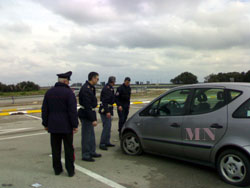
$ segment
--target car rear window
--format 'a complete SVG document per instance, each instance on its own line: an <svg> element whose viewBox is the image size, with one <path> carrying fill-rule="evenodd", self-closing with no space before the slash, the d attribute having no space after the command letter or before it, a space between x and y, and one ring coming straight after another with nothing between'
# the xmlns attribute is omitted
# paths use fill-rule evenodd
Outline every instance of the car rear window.
<svg viewBox="0 0 250 188"><path fill-rule="evenodd" d="M219 109L226 105L226 94L224 89L216 88L202 88L200 89L196 89L195 91L193 100L191 104L191 109L190 111L192 115L202 114L211 112Z"/></svg>
<svg viewBox="0 0 250 188"><path fill-rule="evenodd" d="M242 94L242 91L226 89L218 88L198 88L200 89L196 89L194 95L193 99L191 103L190 112L191 115L196 115L203 114L215 111L227 105L238 97Z"/></svg>
<svg viewBox="0 0 250 188"><path fill-rule="evenodd" d="M241 91L233 90L229 90L229 102L233 101L235 99L239 96L240 96L242 92Z"/></svg>
<svg viewBox="0 0 250 188"><path fill-rule="evenodd" d="M249 99L241 105L233 114L233 117L236 118L250 118L250 99Z"/></svg>

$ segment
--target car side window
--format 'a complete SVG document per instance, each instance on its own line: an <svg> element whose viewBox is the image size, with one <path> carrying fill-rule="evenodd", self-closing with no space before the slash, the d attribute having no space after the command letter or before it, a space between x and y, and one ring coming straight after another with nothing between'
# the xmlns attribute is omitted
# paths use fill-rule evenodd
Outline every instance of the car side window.
<svg viewBox="0 0 250 188"><path fill-rule="evenodd" d="M184 90L179 90L169 93L156 101L150 106L140 113L141 116L175 116L184 115L185 111L185 105L191 90L189 89L182 89Z"/></svg>
<svg viewBox="0 0 250 188"><path fill-rule="evenodd" d="M177 116L184 115L185 113L185 105L187 100L190 93L190 90L188 89L184 89L186 90L178 90L168 94L161 98L161 99L158 106L158 110L159 116Z"/></svg>
<svg viewBox="0 0 250 188"><path fill-rule="evenodd" d="M250 99L249 99L241 105L233 114L233 117L236 118L250 118Z"/></svg>
<svg viewBox="0 0 250 188"><path fill-rule="evenodd" d="M200 89L196 89L194 95L193 99L191 103L190 113L193 115L200 114L208 113L219 109L226 105L227 103L226 90L217 88L204 88Z"/></svg>
<svg viewBox="0 0 250 188"><path fill-rule="evenodd" d="M160 99L159 99L156 101L148 107L142 111L139 115L142 116L149 116L158 115L158 109L157 111L158 107L158 106Z"/></svg>

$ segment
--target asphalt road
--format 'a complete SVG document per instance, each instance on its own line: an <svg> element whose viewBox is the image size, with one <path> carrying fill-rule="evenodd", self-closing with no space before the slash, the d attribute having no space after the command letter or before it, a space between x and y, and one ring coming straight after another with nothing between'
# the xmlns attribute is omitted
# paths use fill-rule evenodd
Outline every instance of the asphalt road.
<svg viewBox="0 0 250 188"><path fill-rule="evenodd" d="M18 97L10 98L12 97L4 98L0 98L0 106L18 105L21 104L37 104L42 102L44 97L45 96L30 96L28 97Z"/></svg>
<svg viewBox="0 0 250 188"><path fill-rule="evenodd" d="M229 188L233 187L221 181L215 170L211 168L158 156L147 154L140 156L128 156L122 153L118 140L117 128L118 120L116 114L113 120L112 135L112 142L117 146L106 151L100 151L97 146L97 152L104 156L98 159L93 163L86 162L81 160L81 130L74 136L74 143L76 154L76 159L75 163L77 167L76 175L72 178L68 177L66 172L59 176L55 176L53 172L51 159L50 155L51 151L49 139L49 134L44 131L40 119L40 114L31 114L31 116L22 115L8 116L0 117L0 188L10 187L13 188L23 188L32 187L31 184L39 183L43 188L108 188L113 183L119 188L153 188L210 188L214 187L221 188ZM98 127L95 128L96 134L96 142L99 143L102 127L101 122L99 122ZM132 105L130 116L141 107L141 105Z"/></svg>
<svg viewBox="0 0 250 188"><path fill-rule="evenodd" d="M0 107L3 106L13 105L26 104L37 104L42 102L44 97L43 95L34 96L36 95L32 96L26 96L12 97L14 98L10 97L0 97ZM97 95L98 98L100 96L100 92L98 90ZM137 91L133 90L133 94L134 93Z"/></svg>
<svg viewBox="0 0 250 188"><path fill-rule="evenodd" d="M41 104L43 100L44 96L42 95L37 95L39 96L33 95L35 96L22 96L11 98L13 97L0 97L0 107L5 107L21 105L28 105ZM167 89L151 89L146 91L150 92L150 90L153 94L153 96L160 94L163 92L169 90ZM136 90L135 87L132 91L132 93L139 93L145 91L141 89ZM97 97L101 96L100 95L100 90L96 92ZM149 95L145 97L147 98L151 98L153 97ZM137 99L132 96L132 99L136 100ZM159 91L163 91L161 92L159 94Z"/></svg>

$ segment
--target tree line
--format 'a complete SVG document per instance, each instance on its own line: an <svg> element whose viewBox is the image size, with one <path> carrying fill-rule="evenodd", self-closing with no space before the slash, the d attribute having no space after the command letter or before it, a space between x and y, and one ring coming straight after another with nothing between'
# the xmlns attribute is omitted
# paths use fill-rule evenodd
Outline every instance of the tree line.
<svg viewBox="0 0 250 188"><path fill-rule="evenodd" d="M204 78L204 82L250 82L250 70L247 72L240 72L242 73L237 72L221 73L215 74L211 74L207 76ZM171 80L172 83L175 84L193 84L198 83L198 81L197 76L189 72L184 72L172 79Z"/></svg>
<svg viewBox="0 0 250 188"><path fill-rule="evenodd" d="M12 92L29 91L36 91L40 90L40 86L34 83L35 82L28 81L25 81L21 82L15 85L14 84L8 85L4 84L0 82L0 92Z"/></svg>
<svg viewBox="0 0 250 188"><path fill-rule="evenodd" d="M250 69L249 71L240 73L238 72L221 73L215 74L211 74L207 76L204 78L204 82L250 82ZM30 81L24 81L14 85L15 84L7 85L0 82L0 92L10 92L29 91L36 91L40 90L40 86ZM184 72L172 79L171 78L171 82L174 84L193 84L198 83L198 81L197 76L189 72Z"/></svg>

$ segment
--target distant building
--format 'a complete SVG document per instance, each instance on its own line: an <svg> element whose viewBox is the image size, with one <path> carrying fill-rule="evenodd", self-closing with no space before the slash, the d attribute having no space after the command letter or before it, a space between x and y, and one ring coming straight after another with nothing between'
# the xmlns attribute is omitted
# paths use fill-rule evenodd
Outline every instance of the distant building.
<svg viewBox="0 0 250 188"><path fill-rule="evenodd" d="M105 82L100 82L101 87L102 86L105 86Z"/></svg>
<svg viewBox="0 0 250 188"><path fill-rule="evenodd" d="M74 83L70 86L73 87L81 87L82 85L82 83Z"/></svg>

